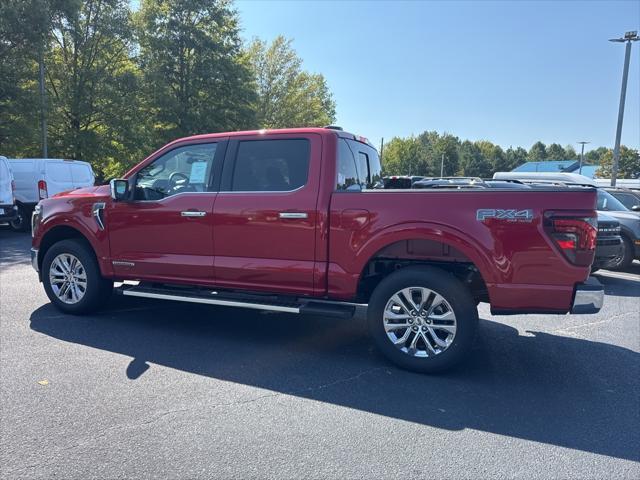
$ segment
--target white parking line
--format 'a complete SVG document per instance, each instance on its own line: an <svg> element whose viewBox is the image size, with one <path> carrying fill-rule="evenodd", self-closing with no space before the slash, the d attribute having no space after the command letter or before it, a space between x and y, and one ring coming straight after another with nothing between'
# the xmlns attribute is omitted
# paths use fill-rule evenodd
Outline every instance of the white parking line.
<svg viewBox="0 0 640 480"><path fill-rule="evenodd" d="M612 272L609 271L605 272L597 272L597 275L618 278L625 279L635 281L639 281L640 283L640 275L630 274L631 273Z"/></svg>

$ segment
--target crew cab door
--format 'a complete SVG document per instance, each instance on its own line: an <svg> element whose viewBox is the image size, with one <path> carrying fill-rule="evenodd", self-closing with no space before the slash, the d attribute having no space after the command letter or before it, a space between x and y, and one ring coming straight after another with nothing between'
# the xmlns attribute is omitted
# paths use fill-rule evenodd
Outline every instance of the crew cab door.
<svg viewBox="0 0 640 480"><path fill-rule="evenodd" d="M225 141L203 143L181 144L163 153L137 172L131 201L111 202L106 217L110 241L111 259L117 277L172 282L209 283L213 281L213 237L212 216L221 165L226 145Z"/></svg>
<svg viewBox="0 0 640 480"><path fill-rule="evenodd" d="M271 134L265 137L261 135L234 137L229 143L222 176L222 183L214 208L215 283L223 287L294 294L312 294L314 286L315 236L318 221L317 208L321 165L322 139L319 134Z"/></svg>

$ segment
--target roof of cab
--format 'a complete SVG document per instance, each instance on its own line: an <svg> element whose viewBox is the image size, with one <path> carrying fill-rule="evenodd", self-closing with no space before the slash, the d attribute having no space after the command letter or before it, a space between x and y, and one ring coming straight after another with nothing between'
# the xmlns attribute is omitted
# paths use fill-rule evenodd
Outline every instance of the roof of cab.
<svg viewBox="0 0 640 480"><path fill-rule="evenodd" d="M329 135L333 134L343 138L349 138L360 142L365 143L374 148L366 138L332 127L306 127L302 128L268 129L241 131L225 132L203 134L185 137L174 140L170 144L192 140L214 139L222 137L231 137L253 135L263 135L267 136L273 134L297 134L314 133L324 135Z"/></svg>

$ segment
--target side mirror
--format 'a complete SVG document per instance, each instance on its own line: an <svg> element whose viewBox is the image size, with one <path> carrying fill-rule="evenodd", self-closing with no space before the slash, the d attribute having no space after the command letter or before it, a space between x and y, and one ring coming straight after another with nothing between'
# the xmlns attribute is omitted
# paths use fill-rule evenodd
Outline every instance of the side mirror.
<svg viewBox="0 0 640 480"><path fill-rule="evenodd" d="M639 212L640 210L640 205L633 205L631 209L633 211Z"/></svg>
<svg viewBox="0 0 640 480"><path fill-rule="evenodd" d="M128 199L129 189L129 182L125 179L112 179L110 182L110 188L111 198L115 201L124 201Z"/></svg>

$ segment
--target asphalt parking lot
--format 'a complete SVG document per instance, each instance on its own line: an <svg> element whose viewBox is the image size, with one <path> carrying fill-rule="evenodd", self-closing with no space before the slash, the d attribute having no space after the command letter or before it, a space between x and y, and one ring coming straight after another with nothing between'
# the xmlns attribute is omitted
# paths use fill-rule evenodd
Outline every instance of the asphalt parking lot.
<svg viewBox="0 0 640 480"><path fill-rule="evenodd" d="M401 371L385 361L366 336L363 322L306 317L115 297L106 311L87 317L64 316L50 305L29 263L30 238L0 227L0 478L300 478L421 478L640 478L640 265L637 261L627 273L600 273L607 295L604 308L598 315L493 317L482 303L479 335L471 358L455 371L434 377Z"/></svg>

